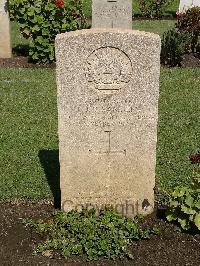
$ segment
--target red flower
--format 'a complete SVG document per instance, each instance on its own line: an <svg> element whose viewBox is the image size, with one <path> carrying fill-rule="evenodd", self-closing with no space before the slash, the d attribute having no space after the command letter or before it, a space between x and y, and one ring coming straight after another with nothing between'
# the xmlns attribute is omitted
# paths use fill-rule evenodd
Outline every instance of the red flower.
<svg viewBox="0 0 200 266"><path fill-rule="evenodd" d="M64 6L64 2L61 0L56 0L55 3L56 6L59 7L63 7Z"/></svg>

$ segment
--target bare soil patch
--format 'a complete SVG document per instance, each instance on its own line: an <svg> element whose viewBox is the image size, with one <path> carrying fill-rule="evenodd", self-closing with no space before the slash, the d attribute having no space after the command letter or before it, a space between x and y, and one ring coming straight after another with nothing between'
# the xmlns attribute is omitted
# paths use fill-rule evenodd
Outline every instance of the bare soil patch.
<svg viewBox="0 0 200 266"><path fill-rule="evenodd" d="M89 265L87 266L132 265L138 266L149 265L153 266L182 265L198 266L200 257L200 235L194 232L181 232L177 226L169 223L165 220L163 215L160 216L160 211L156 212L152 215L145 218L144 223L153 224L157 225L160 228L161 232L159 236L154 236L149 240L139 241L132 245L131 250L135 255L135 260L129 260L125 259L115 261L101 260L97 262L87 262L84 257L71 257L67 259L62 258L58 253L50 254L47 253L43 255L33 256L32 253L34 246L41 242L43 240L31 229L22 225L22 219L27 218L35 218L35 219L51 217L51 214L54 209L53 205L41 203L21 202L7 203L3 201L0 205L0 262L1 266L12 266L16 265L20 266L25 265L48 265L56 266L58 265L75 266Z"/></svg>

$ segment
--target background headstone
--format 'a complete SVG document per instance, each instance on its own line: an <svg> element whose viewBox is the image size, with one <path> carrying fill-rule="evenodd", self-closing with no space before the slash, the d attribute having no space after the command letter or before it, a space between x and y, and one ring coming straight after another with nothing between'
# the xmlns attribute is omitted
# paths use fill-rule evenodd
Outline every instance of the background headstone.
<svg viewBox="0 0 200 266"><path fill-rule="evenodd" d="M92 5L92 28L115 28L128 29L132 29L132 0L122 0L124 1L118 0L93 0Z"/></svg>
<svg viewBox="0 0 200 266"><path fill-rule="evenodd" d="M179 11L179 12L183 12L190 8L195 6L199 6L200 8L200 0L180 0Z"/></svg>
<svg viewBox="0 0 200 266"><path fill-rule="evenodd" d="M10 31L10 23L8 9L8 1L6 0L0 0L0 58L10 58L12 54L11 48Z"/></svg>
<svg viewBox="0 0 200 266"><path fill-rule="evenodd" d="M108 29L93 29L73 32L57 35L56 42L58 100L59 132L59 146L61 173L61 194L62 208L66 211L90 206L100 208L111 205L125 215L132 216L138 213L148 214L152 212L154 205L154 197L156 154L159 83L160 61L160 37L154 34L130 30Z"/></svg>

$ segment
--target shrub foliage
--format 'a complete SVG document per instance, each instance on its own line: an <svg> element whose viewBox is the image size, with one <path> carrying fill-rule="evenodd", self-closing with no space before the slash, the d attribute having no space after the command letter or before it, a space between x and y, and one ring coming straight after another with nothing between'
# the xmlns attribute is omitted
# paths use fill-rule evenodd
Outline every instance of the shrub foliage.
<svg viewBox="0 0 200 266"><path fill-rule="evenodd" d="M141 12L144 17L155 18L160 18L162 17L165 10L174 0L139 0L139 5Z"/></svg>
<svg viewBox="0 0 200 266"><path fill-rule="evenodd" d="M191 34L186 32L179 32L175 29L174 28L164 33L162 38L161 57L161 61L163 64L172 66L176 66L180 65L183 56L190 46L191 40Z"/></svg>
<svg viewBox="0 0 200 266"><path fill-rule="evenodd" d="M196 52L197 50L197 46L199 46L200 28L200 7L194 7L192 8L187 10L186 12L179 15L178 18L176 25L177 30L180 32L186 32L191 33L192 38L191 43L191 48L192 52Z"/></svg>
<svg viewBox="0 0 200 266"><path fill-rule="evenodd" d="M200 177L196 178L195 178L191 187L192 188L184 187L177 187L173 193L170 202L170 207L168 211L166 216L168 221L178 221L183 229L187 230L191 228L192 226L196 226L200 231Z"/></svg>
<svg viewBox="0 0 200 266"><path fill-rule="evenodd" d="M194 7L189 9L184 13L178 13L178 17L177 22L175 28L168 31L163 34L162 41L161 62L166 65L175 66L180 65L183 55L188 53L194 53L196 57L200 55L200 7Z"/></svg>
<svg viewBox="0 0 200 266"><path fill-rule="evenodd" d="M84 16L82 10L82 2L75 0L31 0L10 0L10 14L11 18L15 19L20 25L20 30L24 37L30 39L30 46L29 55L32 61L39 63L49 63L55 60L54 50L54 43L56 35L63 32L76 30L85 27L85 23Z"/></svg>

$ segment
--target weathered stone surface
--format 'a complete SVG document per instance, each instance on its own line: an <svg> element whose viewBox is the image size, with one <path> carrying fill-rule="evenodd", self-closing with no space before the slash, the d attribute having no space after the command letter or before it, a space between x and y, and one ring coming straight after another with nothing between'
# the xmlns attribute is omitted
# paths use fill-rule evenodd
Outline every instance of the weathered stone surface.
<svg viewBox="0 0 200 266"><path fill-rule="evenodd" d="M124 1L118 0L93 0L92 7L92 28L115 28L128 29L132 29L132 0L122 0Z"/></svg>
<svg viewBox="0 0 200 266"><path fill-rule="evenodd" d="M93 29L73 32L58 35L56 39L57 74L58 97L59 133L59 146L61 173L61 186L62 208L66 211L89 205L100 208L106 205L111 205L126 215L132 216L138 213L146 214L151 213L154 206L154 193L156 154L157 128L159 88L160 56L160 37L154 34L129 30L118 30L114 29L102 30Z"/></svg>
<svg viewBox="0 0 200 266"><path fill-rule="evenodd" d="M180 0L179 11L182 12L186 11L187 9L195 6L200 6L200 0Z"/></svg>
<svg viewBox="0 0 200 266"><path fill-rule="evenodd" d="M11 49L10 32L10 24L8 10L8 1L6 0L0 0L0 58L10 58L12 53L11 54Z"/></svg>

